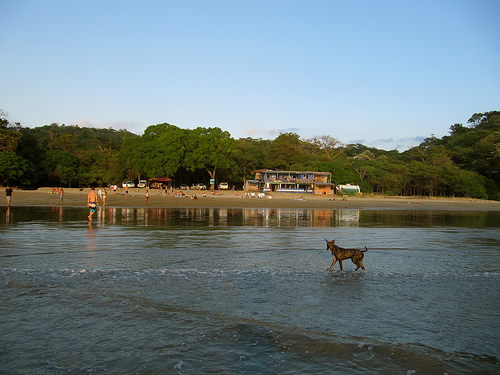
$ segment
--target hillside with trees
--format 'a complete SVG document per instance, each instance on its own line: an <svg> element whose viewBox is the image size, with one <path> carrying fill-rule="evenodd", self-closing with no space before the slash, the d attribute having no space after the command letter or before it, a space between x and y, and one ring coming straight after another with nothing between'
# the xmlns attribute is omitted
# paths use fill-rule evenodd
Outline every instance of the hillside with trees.
<svg viewBox="0 0 500 375"><path fill-rule="evenodd" d="M382 150L358 144L345 145L331 135L320 135L307 140L294 133L282 133L273 140L247 138L233 139L229 133L218 128L183 129L167 123L149 126L141 136L122 130L89 128L54 124L31 128L8 122L6 111L0 110L0 183L25 188L48 186L81 187L117 184L124 180L136 180L164 176L175 179L175 185L208 182L212 179L241 187L245 178L252 178L252 171L264 168L284 170L309 170L331 172L334 184L350 183L360 185L362 191L387 195L469 197L500 200L500 111L474 114L466 125L458 124L451 125L449 134L439 139L433 136L424 140L420 145L403 152Z"/></svg>

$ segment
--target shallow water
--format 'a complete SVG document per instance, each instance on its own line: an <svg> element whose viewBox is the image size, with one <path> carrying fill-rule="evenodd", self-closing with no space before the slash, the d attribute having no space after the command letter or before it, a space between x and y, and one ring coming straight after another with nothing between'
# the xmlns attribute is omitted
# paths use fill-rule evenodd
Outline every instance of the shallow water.
<svg viewBox="0 0 500 375"><path fill-rule="evenodd" d="M86 220L87 210L80 208L15 207L1 211L0 242L0 372L9 374L76 373L176 373L185 374L218 373L231 374L322 373L447 374L498 373L500 353L500 256L500 212L448 212L376 210L232 209L102 209L90 226ZM337 266L328 273L332 258L323 239L335 239L340 247L368 247L364 260L366 272L354 272L354 263L344 260L344 273Z"/></svg>

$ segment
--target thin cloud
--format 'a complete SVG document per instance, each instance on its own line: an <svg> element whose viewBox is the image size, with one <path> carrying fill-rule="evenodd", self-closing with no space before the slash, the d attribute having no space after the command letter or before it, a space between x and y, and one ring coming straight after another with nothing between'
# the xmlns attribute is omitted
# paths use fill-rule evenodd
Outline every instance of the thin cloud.
<svg viewBox="0 0 500 375"><path fill-rule="evenodd" d="M372 142L372 144L377 144L381 145L390 144L394 143L394 139L392 138L389 138L385 139L378 139Z"/></svg>
<svg viewBox="0 0 500 375"><path fill-rule="evenodd" d="M144 127L142 123L135 121L117 121L109 123L107 127L110 127L116 130L125 129L129 130L130 131L140 131L142 132L143 127Z"/></svg>
<svg viewBox="0 0 500 375"><path fill-rule="evenodd" d="M90 121L84 118L82 118L75 121L74 120L74 125L78 125L80 127L86 127L97 128L98 126Z"/></svg>
<svg viewBox="0 0 500 375"><path fill-rule="evenodd" d="M361 139L354 139L349 141L348 144L360 144L368 147L372 147L380 149L389 150L397 150L401 152L407 150L420 144L424 141L426 137L420 136L413 137L401 138L396 139L392 138L382 138L373 140Z"/></svg>
<svg viewBox="0 0 500 375"><path fill-rule="evenodd" d="M252 135L256 133L257 131L258 130L254 127L250 127L252 128L246 130L245 133L247 135Z"/></svg>
<svg viewBox="0 0 500 375"><path fill-rule="evenodd" d="M374 141L366 143L369 146L379 148L387 150L392 150L405 151L420 144L424 141L425 137L421 136L417 136L415 137L411 137L395 139L391 138L383 139L378 139Z"/></svg>
<svg viewBox="0 0 500 375"><path fill-rule="evenodd" d="M269 136L276 135L277 133L277 131L273 129L262 129L258 128L252 127L248 129L245 132L246 135L251 136L262 134Z"/></svg>

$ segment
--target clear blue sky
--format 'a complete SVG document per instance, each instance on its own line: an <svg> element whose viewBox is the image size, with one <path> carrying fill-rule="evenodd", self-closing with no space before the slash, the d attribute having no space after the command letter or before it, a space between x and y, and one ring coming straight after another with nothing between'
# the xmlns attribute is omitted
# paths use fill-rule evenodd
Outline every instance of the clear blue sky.
<svg viewBox="0 0 500 375"><path fill-rule="evenodd" d="M57 122L61 124L126 129L140 135L150 125L166 122L183 128L220 127L236 138L245 137L273 139L281 132L294 132L305 138L328 134L346 143L357 142L380 148L405 150L433 134L441 138L453 123L466 123L472 114L500 109L500 0L345 1L325 0L226 0L132 1L0 0L0 108L9 113L8 120L31 128Z"/></svg>

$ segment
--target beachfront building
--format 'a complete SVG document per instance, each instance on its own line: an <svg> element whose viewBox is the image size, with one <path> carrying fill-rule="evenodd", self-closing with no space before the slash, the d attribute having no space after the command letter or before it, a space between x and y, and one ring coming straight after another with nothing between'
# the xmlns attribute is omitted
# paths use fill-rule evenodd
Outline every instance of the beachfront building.
<svg viewBox="0 0 500 375"><path fill-rule="evenodd" d="M334 194L333 184L331 182L331 172L295 171L282 171L263 169L251 172L255 176L254 180L245 180L245 190L250 191L274 192L281 193L295 193L325 195L330 195Z"/></svg>
<svg viewBox="0 0 500 375"><path fill-rule="evenodd" d="M172 187L173 179L163 176L161 177L150 178L148 181L149 181L148 187L151 188L162 189L166 188L171 189Z"/></svg>

